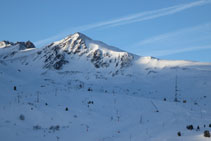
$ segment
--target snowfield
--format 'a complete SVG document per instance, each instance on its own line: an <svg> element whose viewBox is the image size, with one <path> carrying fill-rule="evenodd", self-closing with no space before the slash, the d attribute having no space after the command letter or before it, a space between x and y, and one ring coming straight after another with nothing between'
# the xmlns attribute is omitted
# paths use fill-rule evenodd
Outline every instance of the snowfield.
<svg viewBox="0 0 211 141"><path fill-rule="evenodd" d="M75 33L60 41L55 42L41 48L34 48L32 44L23 42L13 43L5 41L0 42L0 140L5 141L115 141L175 141L179 140L190 141L205 141L211 140L211 137L204 137L204 131L211 131L211 63L205 63L185 61L176 61L162 60L151 57L143 57L135 55L105 44L99 41L95 41L80 33ZM191 124L193 128L186 129Z"/></svg>

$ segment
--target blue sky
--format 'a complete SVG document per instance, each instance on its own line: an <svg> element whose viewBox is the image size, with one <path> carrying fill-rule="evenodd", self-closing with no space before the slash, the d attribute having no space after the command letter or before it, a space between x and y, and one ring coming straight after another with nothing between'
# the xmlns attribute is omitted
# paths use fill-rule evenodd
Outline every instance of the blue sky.
<svg viewBox="0 0 211 141"><path fill-rule="evenodd" d="M0 40L19 41L25 41L30 40L35 43L38 47L45 45L49 43L63 38L68 35L78 31L81 32L94 39L103 41L108 44L142 56L154 56L162 59L187 60L211 62L211 0L155 0L70 0L0 0L1 3L0 8Z"/></svg>

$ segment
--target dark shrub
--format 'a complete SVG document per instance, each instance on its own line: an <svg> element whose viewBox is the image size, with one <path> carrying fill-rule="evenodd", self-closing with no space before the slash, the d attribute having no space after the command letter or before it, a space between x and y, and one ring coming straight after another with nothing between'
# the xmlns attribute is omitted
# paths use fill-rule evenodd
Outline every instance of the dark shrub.
<svg viewBox="0 0 211 141"><path fill-rule="evenodd" d="M68 111L69 110L67 106L65 109L65 111Z"/></svg>
<svg viewBox="0 0 211 141"><path fill-rule="evenodd" d="M88 88L88 91L92 91L92 89L90 88Z"/></svg>
<svg viewBox="0 0 211 141"><path fill-rule="evenodd" d="M189 130L193 130L193 125L188 125L185 127Z"/></svg>
<svg viewBox="0 0 211 141"><path fill-rule="evenodd" d="M88 104L94 104L94 102L92 101L88 101Z"/></svg>
<svg viewBox="0 0 211 141"><path fill-rule="evenodd" d="M41 126L37 125L33 126L33 129L36 130L40 130L41 128Z"/></svg>
<svg viewBox="0 0 211 141"><path fill-rule="evenodd" d="M204 137L211 137L210 132L207 130L205 130L204 133Z"/></svg>
<svg viewBox="0 0 211 141"><path fill-rule="evenodd" d="M25 117L22 113L19 117L20 120L25 120Z"/></svg>
<svg viewBox="0 0 211 141"><path fill-rule="evenodd" d="M181 136L181 132L177 132L177 135L180 136Z"/></svg>
<svg viewBox="0 0 211 141"><path fill-rule="evenodd" d="M60 126L58 125L54 126L50 126L49 129L50 130L54 131L58 131L60 128Z"/></svg>
<svg viewBox="0 0 211 141"><path fill-rule="evenodd" d="M198 125L196 130L199 131L200 129L200 127Z"/></svg>

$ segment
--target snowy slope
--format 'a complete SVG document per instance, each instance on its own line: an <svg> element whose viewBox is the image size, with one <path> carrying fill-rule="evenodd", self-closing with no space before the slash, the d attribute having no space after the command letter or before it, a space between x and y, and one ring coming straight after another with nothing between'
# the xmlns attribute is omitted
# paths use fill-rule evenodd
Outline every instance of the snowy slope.
<svg viewBox="0 0 211 141"><path fill-rule="evenodd" d="M60 41L55 42L41 48L34 48L32 44L21 42L17 43L5 42L0 42L0 139L7 141L26 141L31 140L38 141L67 141L71 140L76 141L126 141L155 140L210 140L211 138L207 138L203 136L203 132L207 130L211 131L209 124L211 124L211 63L205 63L185 61L177 61L161 60L151 57L142 57L123 51L119 49L91 39L85 35L80 33L75 33ZM194 129L189 131L186 127L188 125L193 125ZM181 136L176 135L181 131ZM200 129L196 129L198 125Z"/></svg>

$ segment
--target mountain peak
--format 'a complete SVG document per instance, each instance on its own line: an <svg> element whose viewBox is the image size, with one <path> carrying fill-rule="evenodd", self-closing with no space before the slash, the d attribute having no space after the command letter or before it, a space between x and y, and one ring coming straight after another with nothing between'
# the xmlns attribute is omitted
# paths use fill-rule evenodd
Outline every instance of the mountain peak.
<svg viewBox="0 0 211 141"><path fill-rule="evenodd" d="M6 40L0 42L0 48L2 48L12 46L18 46L20 51L21 50L32 48L35 48L35 45L30 41L23 42L19 42L13 43L15 42L5 41Z"/></svg>
<svg viewBox="0 0 211 141"><path fill-rule="evenodd" d="M71 35L75 36L86 36L86 35L80 32L75 32L75 33Z"/></svg>
<svg viewBox="0 0 211 141"><path fill-rule="evenodd" d="M116 71L125 68L131 64L134 57L132 54L126 52L114 47L108 45L100 41L93 40L85 35L79 32L77 32L61 40L48 45L44 49L45 54L45 58L47 58L45 61L47 65L45 65L46 68L50 68L61 69L64 64L67 64L67 62L73 61L73 58L77 58L77 60L80 59L84 61L89 61L86 63L90 63L93 64L95 68L106 68L110 68L111 71Z"/></svg>
<svg viewBox="0 0 211 141"><path fill-rule="evenodd" d="M28 42L16 42L15 45L19 45L19 49L21 50L26 49L35 48L35 45L30 41L26 41Z"/></svg>
<svg viewBox="0 0 211 141"><path fill-rule="evenodd" d="M74 38L87 39L91 40L91 38L90 38L84 34L80 32L75 32L77 33L72 34L66 38Z"/></svg>
<svg viewBox="0 0 211 141"><path fill-rule="evenodd" d="M14 43L9 41L3 40L5 41L0 41L0 48L3 48L9 46L14 45Z"/></svg>

